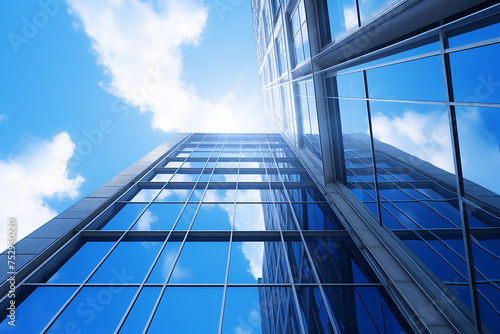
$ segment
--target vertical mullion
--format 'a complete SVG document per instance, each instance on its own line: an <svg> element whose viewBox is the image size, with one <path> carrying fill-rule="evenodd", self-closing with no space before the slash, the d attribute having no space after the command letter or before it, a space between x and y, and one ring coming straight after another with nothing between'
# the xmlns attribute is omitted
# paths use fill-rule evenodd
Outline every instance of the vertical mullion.
<svg viewBox="0 0 500 334"><path fill-rule="evenodd" d="M472 244L467 213L465 206L466 204L463 199L465 193L461 160L459 145L458 132L455 108L451 103L453 99L453 88L451 78L451 71L449 58L449 54L445 52L448 46L444 34L441 30L439 34L442 68L445 87L447 108L448 112L451 140L454 162L457 191L462 228L462 236L463 240L469 280L469 290L470 294L472 311L476 328L480 333L481 329L481 320L479 308L479 304L475 273L475 268L473 258Z"/></svg>
<svg viewBox="0 0 500 334"><path fill-rule="evenodd" d="M379 192L378 177L376 162L375 152L375 148L373 135L373 131L371 117L371 111L370 107L368 87L366 71L362 70L365 96L366 100L367 116L368 120L370 137L370 141L372 160L372 164L374 176L374 181L376 196L377 205L377 209L379 224L382 228L383 225L381 211L380 196Z"/></svg>

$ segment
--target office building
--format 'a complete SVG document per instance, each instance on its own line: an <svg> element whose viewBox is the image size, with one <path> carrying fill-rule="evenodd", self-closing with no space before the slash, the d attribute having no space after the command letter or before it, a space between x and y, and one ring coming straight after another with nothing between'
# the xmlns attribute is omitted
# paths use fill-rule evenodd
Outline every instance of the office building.
<svg viewBox="0 0 500 334"><path fill-rule="evenodd" d="M411 326L376 273L377 269L366 259L347 230L344 219L336 214L281 135L277 134L182 134L164 144L100 188L19 242L16 247L18 284L14 300L5 294L9 284L2 284L2 307L5 311L11 299L16 301L16 327L9 326L7 317L0 325L1 333L112 333L219 333L294 333L377 332L398 333L411 331Z"/></svg>
<svg viewBox="0 0 500 334"><path fill-rule="evenodd" d="M12 299L16 304L16 327L8 326L9 317L0 323L0 332L38 333L477 333L497 333L500 327L500 209L500 109L500 5L490 1L423 0L419 1L309 0L252 0L258 63L265 103L282 134L179 134L16 244L16 297L9 295L8 252L1 253L0 306L5 317Z"/></svg>
<svg viewBox="0 0 500 334"><path fill-rule="evenodd" d="M500 203L500 64L500 7L497 1L439 1L289 0L264 1L252 0L253 18L260 77L265 104L286 140L331 201L347 219L360 247L371 249L370 256L381 264L389 286L411 305L415 316L432 332L441 333L427 314L431 308L436 320L447 322L450 330L465 333L478 332L498 332L500 327L499 245ZM417 291L431 298L431 303L413 294ZM404 284L400 284L400 272L394 268L405 270ZM420 286L405 285L410 281Z"/></svg>

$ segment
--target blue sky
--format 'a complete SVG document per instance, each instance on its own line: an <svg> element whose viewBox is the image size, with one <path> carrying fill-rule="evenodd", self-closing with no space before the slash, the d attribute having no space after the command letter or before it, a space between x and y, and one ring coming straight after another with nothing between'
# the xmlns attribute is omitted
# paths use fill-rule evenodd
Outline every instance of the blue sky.
<svg viewBox="0 0 500 334"><path fill-rule="evenodd" d="M30 0L23 1L7 0L0 15L0 74L0 163L2 192L1 220L13 215L19 219L20 238L76 201L94 190L163 142L176 131L229 131L233 132L266 131L270 125L261 100L250 5L250 1L190 0L166 0L150 1L128 0L88 1ZM219 121L233 119L231 123Z"/></svg>

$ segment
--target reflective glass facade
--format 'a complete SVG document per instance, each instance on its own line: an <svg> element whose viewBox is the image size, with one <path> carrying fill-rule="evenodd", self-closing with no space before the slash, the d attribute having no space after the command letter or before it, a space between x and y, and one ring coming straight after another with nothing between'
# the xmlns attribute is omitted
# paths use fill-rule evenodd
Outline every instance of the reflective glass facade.
<svg viewBox="0 0 500 334"><path fill-rule="evenodd" d="M58 249L51 259L33 271L19 287L18 327L8 326L8 318L0 324L1 333L59 333L68 331L86 333L333 333L373 332L396 333L412 331L386 289L337 216L282 136L277 134L192 134L170 153L73 237L73 241Z"/></svg>
<svg viewBox="0 0 500 334"><path fill-rule="evenodd" d="M254 25L264 100L286 139L324 187L342 193L363 214L368 225L390 235L396 245L412 260L405 264L416 282L436 286L447 298L447 308L459 309L455 319L467 319L477 331L497 333L500 327L500 276L492 268L500 267L500 182L500 95L500 5L491 1L421 1L417 4L404 1L323 0L315 1L263 1L253 0ZM277 47L272 39L259 38L264 31L271 36L284 28L287 56L280 52L279 61L288 61L288 71L280 71L273 78L272 63L266 59ZM267 18L261 15L265 11L275 13ZM296 42L298 33L302 34L302 44ZM308 52L299 50L305 46L310 47ZM287 101L287 109L281 101Z"/></svg>

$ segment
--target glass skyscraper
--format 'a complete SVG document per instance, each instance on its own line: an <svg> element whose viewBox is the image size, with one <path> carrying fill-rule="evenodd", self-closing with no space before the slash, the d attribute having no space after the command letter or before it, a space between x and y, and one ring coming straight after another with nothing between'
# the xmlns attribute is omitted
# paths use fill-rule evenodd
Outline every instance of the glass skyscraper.
<svg viewBox="0 0 500 334"><path fill-rule="evenodd" d="M1 333L458 333L500 333L500 14L500 5L493 1L427 0L251 0L260 76L265 104L282 133L278 134L179 134L15 245L15 267L9 268L9 252L0 254ZM16 327L8 324L12 300L15 304Z"/></svg>
<svg viewBox="0 0 500 334"><path fill-rule="evenodd" d="M432 322L437 319L448 324L448 331L465 332L500 332L500 234L500 75L500 5L495 1L306 0L251 1L260 77L265 104L285 138L334 206L345 216L358 247L370 249L369 258L382 266L383 283L399 292L392 297L409 305L413 311L405 313L429 331L440 333L443 329ZM405 271L404 284L400 284L401 270ZM433 319L425 314L431 313L437 318Z"/></svg>
<svg viewBox="0 0 500 334"><path fill-rule="evenodd" d="M411 332L411 327L369 263L358 248L342 219L336 214L292 150L280 134L191 134L160 147L142 160L20 242L17 247L19 259L22 252L36 254L18 276L20 283L16 291L16 328L8 325L9 317L0 324L1 333L113 333L286 333L385 332L392 333ZM40 244L56 226L59 232L44 250ZM119 182L126 182L128 186L118 189Z"/></svg>

